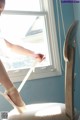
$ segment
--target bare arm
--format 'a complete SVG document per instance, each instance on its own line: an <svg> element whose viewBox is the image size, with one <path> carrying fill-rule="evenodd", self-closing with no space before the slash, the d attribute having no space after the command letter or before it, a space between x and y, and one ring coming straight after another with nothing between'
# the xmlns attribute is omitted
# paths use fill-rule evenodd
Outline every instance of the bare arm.
<svg viewBox="0 0 80 120"><path fill-rule="evenodd" d="M9 42L6 40L5 41L5 42L7 46L7 47L11 49L11 51L13 51L19 54L32 56L33 58L34 52L33 51L26 49L25 48L18 45L13 44Z"/></svg>
<svg viewBox="0 0 80 120"><path fill-rule="evenodd" d="M34 57L36 59L38 60L36 61L41 61L45 58L43 54L36 54L32 51L18 45L13 44L9 42L6 40L5 41L5 42L8 48L9 48L13 51L19 54L23 54L22 55Z"/></svg>

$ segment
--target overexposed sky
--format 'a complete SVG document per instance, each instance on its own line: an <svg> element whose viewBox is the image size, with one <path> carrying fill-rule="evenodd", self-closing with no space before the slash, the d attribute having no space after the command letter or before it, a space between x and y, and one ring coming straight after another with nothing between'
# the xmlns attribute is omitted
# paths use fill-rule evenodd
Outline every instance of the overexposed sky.
<svg viewBox="0 0 80 120"><path fill-rule="evenodd" d="M6 0L5 10L22 10L27 11L25 10L32 11L40 11L40 7L39 0Z"/></svg>

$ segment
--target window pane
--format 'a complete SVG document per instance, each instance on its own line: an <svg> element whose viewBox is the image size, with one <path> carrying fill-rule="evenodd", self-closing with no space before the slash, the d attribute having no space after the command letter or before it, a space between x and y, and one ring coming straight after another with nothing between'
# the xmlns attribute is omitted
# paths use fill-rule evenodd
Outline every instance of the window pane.
<svg viewBox="0 0 80 120"><path fill-rule="evenodd" d="M45 24L44 20L44 16L22 15L2 15L2 29L3 35L5 38L6 39L11 42L15 44L19 44L20 45L37 53L41 53L45 54L46 58L46 60L41 64L39 65L42 66L46 66L50 65L48 50L47 40ZM6 54L7 56L5 58L1 56L4 63L7 69L14 69L27 68L31 66L34 60L33 58L32 60L32 58L28 56L28 57L23 56L12 53L9 49L5 48Z"/></svg>
<svg viewBox="0 0 80 120"><path fill-rule="evenodd" d="M5 10L15 10L28 11L40 11L40 5L39 0L6 0Z"/></svg>

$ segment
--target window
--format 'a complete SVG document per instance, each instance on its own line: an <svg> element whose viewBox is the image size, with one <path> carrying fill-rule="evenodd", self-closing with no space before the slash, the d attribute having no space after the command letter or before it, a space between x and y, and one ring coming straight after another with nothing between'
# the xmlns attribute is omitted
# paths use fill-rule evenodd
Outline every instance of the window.
<svg viewBox="0 0 80 120"><path fill-rule="evenodd" d="M5 9L2 15L2 22L1 26L2 28L2 32L6 39L11 42L15 44L18 44L33 51L37 53L41 53L45 54L46 58L44 61L39 64L37 64L37 66L34 73L33 72L29 78L30 80L33 79L48 77L58 75L62 74L61 73L60 63L59 56L57 40L55 23L53 5L53 0L6 0L6 4ZM34 59L28 56L25 56L12 53L9 49L5 48L6 54L6 55L4 58L0 52L4 65L12 81L15 82L23 80L24 77L29 69L32 65L34 61Z"/></svg>

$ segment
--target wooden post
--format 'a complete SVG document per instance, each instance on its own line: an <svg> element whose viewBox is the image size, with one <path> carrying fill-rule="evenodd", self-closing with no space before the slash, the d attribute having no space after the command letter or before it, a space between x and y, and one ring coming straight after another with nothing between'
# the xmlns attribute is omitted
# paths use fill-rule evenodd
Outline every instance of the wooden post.
<svg viewBox="0 0 80 120"><path fill-rule="evenodd" d="M69 61L65 62L65 101L66 111L66 115L71 119L69 120L73 120L74 116L74 68L75 54L75 48L71 47L69 51Z"/></svg>

